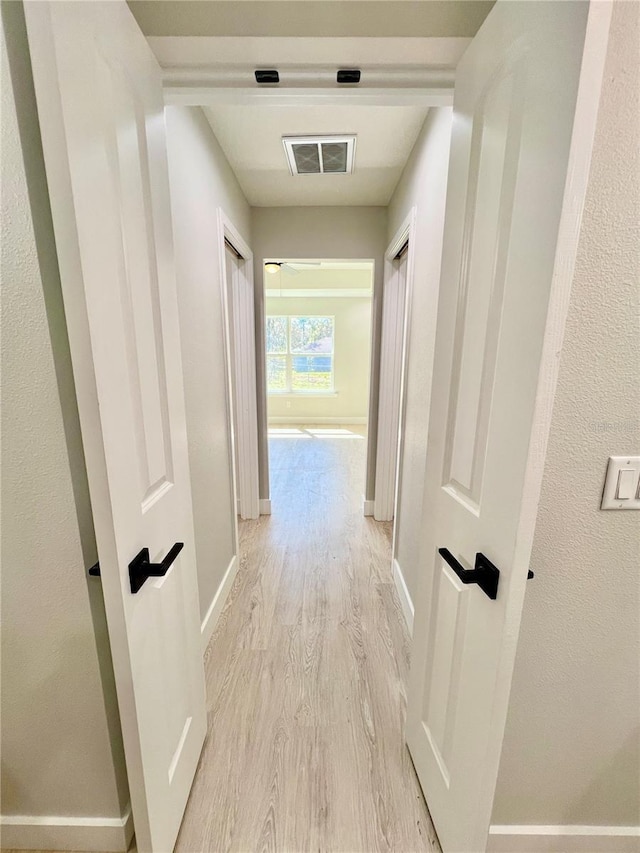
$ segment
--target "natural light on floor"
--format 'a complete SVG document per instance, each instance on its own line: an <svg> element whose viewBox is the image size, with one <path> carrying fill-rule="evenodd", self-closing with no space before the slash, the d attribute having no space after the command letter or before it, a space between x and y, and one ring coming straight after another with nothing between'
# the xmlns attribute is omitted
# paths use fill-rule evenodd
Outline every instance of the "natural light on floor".
<svg viewBox="0 0 640 853"><path fill-rule="evenodd" d="M281 428L269 427L268 434L270 438L288 437L313 438L350 438L363 440L366 436L344 428L289 427Z"/></svg>

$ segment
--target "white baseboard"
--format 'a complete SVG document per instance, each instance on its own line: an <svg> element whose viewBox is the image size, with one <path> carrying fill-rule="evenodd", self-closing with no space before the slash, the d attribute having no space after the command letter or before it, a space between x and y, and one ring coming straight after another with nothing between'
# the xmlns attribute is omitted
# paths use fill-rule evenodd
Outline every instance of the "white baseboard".
<svg viewBox="0 0 640 853"><path fill-rule="evenodd" d="M221 612L224 606L237 572L238 564L237 555L234 555L229 564L226 570L223 578L204 618L201 625L201 633L202 649L203 655L206 650Z"/></svg>
<svg viewBox="0 0 640 853"><path fill-rule="evenodd" d="M640 827L630 826L590 826L568 825L558 826L536 825L492 825L490 829L487 853L636 853L640 848Z"/></svg>
<svg viewBox="0 0 640 853"><path fill-rule="evenodd" d="M260 515L271 515L271 499L259 499L259 511Z"/></svg>
<svg viewBox="0 0 640 853"><path fill-rule="evenodd" d="M363 497L363 513L365 517L373 517L374 513L374 500L369 500Z"/></svg>
<svg viewBox="0 0 640 853"><path fill-rule="evenodd" d="M343 425L362 425L367 423L367 417L321 417L309 416L305 417L295 416L276 416L267 418L269 425L286 424L291 424L322 425L326 424Z"/></svg>
<svg viewBox="0 0 640 853"><path fill-rule="evenodd" d="M86 851L90 853L97 851L114 851L114 853L127 853L133 834L133 823L130 806L121 818L57 816L0 816L1 841L3 849L61 851Z"/></svg>
<svg viewBox="0 0 640 853"><path fill-rule="evenodd" d="M414 607L409 593L398 561L394 557L393 564L393 574L394 582L400 601L402 609L410 634L413 632L414 611Z"/></svg>

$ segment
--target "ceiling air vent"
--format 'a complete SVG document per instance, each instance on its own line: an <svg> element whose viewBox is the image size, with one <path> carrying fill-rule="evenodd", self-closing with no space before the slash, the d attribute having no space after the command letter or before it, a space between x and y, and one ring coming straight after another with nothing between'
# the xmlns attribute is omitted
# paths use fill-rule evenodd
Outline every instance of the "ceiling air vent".
<svg viewBox="0 0 640 853"><path fill-rule="evenodd" d="M327 174L348 174L353 173L356 136L300 137L283 137L283 143L292 175Z"/></svg>

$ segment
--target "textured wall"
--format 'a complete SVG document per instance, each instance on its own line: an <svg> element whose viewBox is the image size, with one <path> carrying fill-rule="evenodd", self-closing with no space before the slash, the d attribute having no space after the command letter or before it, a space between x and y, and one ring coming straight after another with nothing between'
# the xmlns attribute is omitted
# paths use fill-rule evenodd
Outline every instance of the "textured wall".
<svg viewBox="0 0 640 853"><path fill-rule="evenodd" d="M218 251L218 207L222 208L248 243L250 236L250 211L236 179L201 109L192 107L169 107L166 111L168 150L186 408L201 616L205 616L234 553L233 536L234 515L230 469L230 427L227 418L222 292Z"/></svg>
<svg viewBox="0 0 640 853"><path fill-rule="evenodd" d="M441 259L452 112L451 108L430 109L407 165L390 204L388 226L388 242L392 239L412 207L416 205L415 269L408 335L408 357L406 369L405 402L400 479L399 506L396 522L396 556L411 598L415 595L417 585L419 532L421 524L429 408Z"/></svg>
<svg viewBox="0 0 640 853"><path fill-rule="evenodd" d="M536 576L528 585L492 823L502 824L640 825L640 619L640 512L598 510L608 456L640 452L640 65L640 5L621 1L615 5L594 150L549 443L531 564Z"/></svg>
<svg viewBox="0 0 640 853"><path fill-rule="evenodd" d="M86 569L96 555L45 176L22 9L19 3L2 3L2 15L2 515L2 813L6 815L120 817L127 805L128 795L100 583L87 578Z"/></svg>
<svg viewBox="0 0 640 853"><path fill-rule="evenodd" d="M258 356L258 387L265 387L264 363L260 356L264 352L263 313L263 263L265 258L334 259L373 259L375 263L372 309L372 325L379 340L381 317L380 311L384 253L386 245L387 209L379 207L310 207L290 208L252 208L252 226L256 296L256 345ZM377 392L379 361L379 351L374 350L372 358L372 370L369 412L369 436L367 468L366 498L372 498L375 481L375 444L377 433ZM263 397L258 395L258 413L260 432L260 498L269 498L268 448L267 443L267 419Z"/></svg>

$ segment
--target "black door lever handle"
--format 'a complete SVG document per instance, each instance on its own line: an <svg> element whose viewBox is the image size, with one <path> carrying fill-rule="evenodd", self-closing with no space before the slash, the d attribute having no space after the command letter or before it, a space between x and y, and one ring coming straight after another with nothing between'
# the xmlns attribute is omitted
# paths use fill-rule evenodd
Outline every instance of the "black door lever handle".
<svg viewBox="0 0 640 853"><path fill-rule="evenodd" d="M149 577L159 577L164 576L184 546L184 543L175 543L165 557L161 563L149 563L149 548L143 548L130 563L128 567L131 592L136 594ZM89 575L95 577L101 577L100 563L98 562L87 571Z"/></svg>
<svg viewBox="0 0 640 853"><path fill-rule="evenodd" d="M497 595L500 571L480 552L476 553L475 567L471 569L465 569L447 548L439 548L438 552L451 568L459 579L465 584L476 583L490 599L495 600Z"/></svg>
<svg viewBox="0 0 640 853"><path fill-rule="evenodd" d="M183 542L178 542L174 544L165 557L160 563L151 563L149 557L149 548L143 548L130 563L128 567L129 571L130 587L133 594L137 593L145 582L150 577L161 577L165 575L184 546Z"/></svg>

